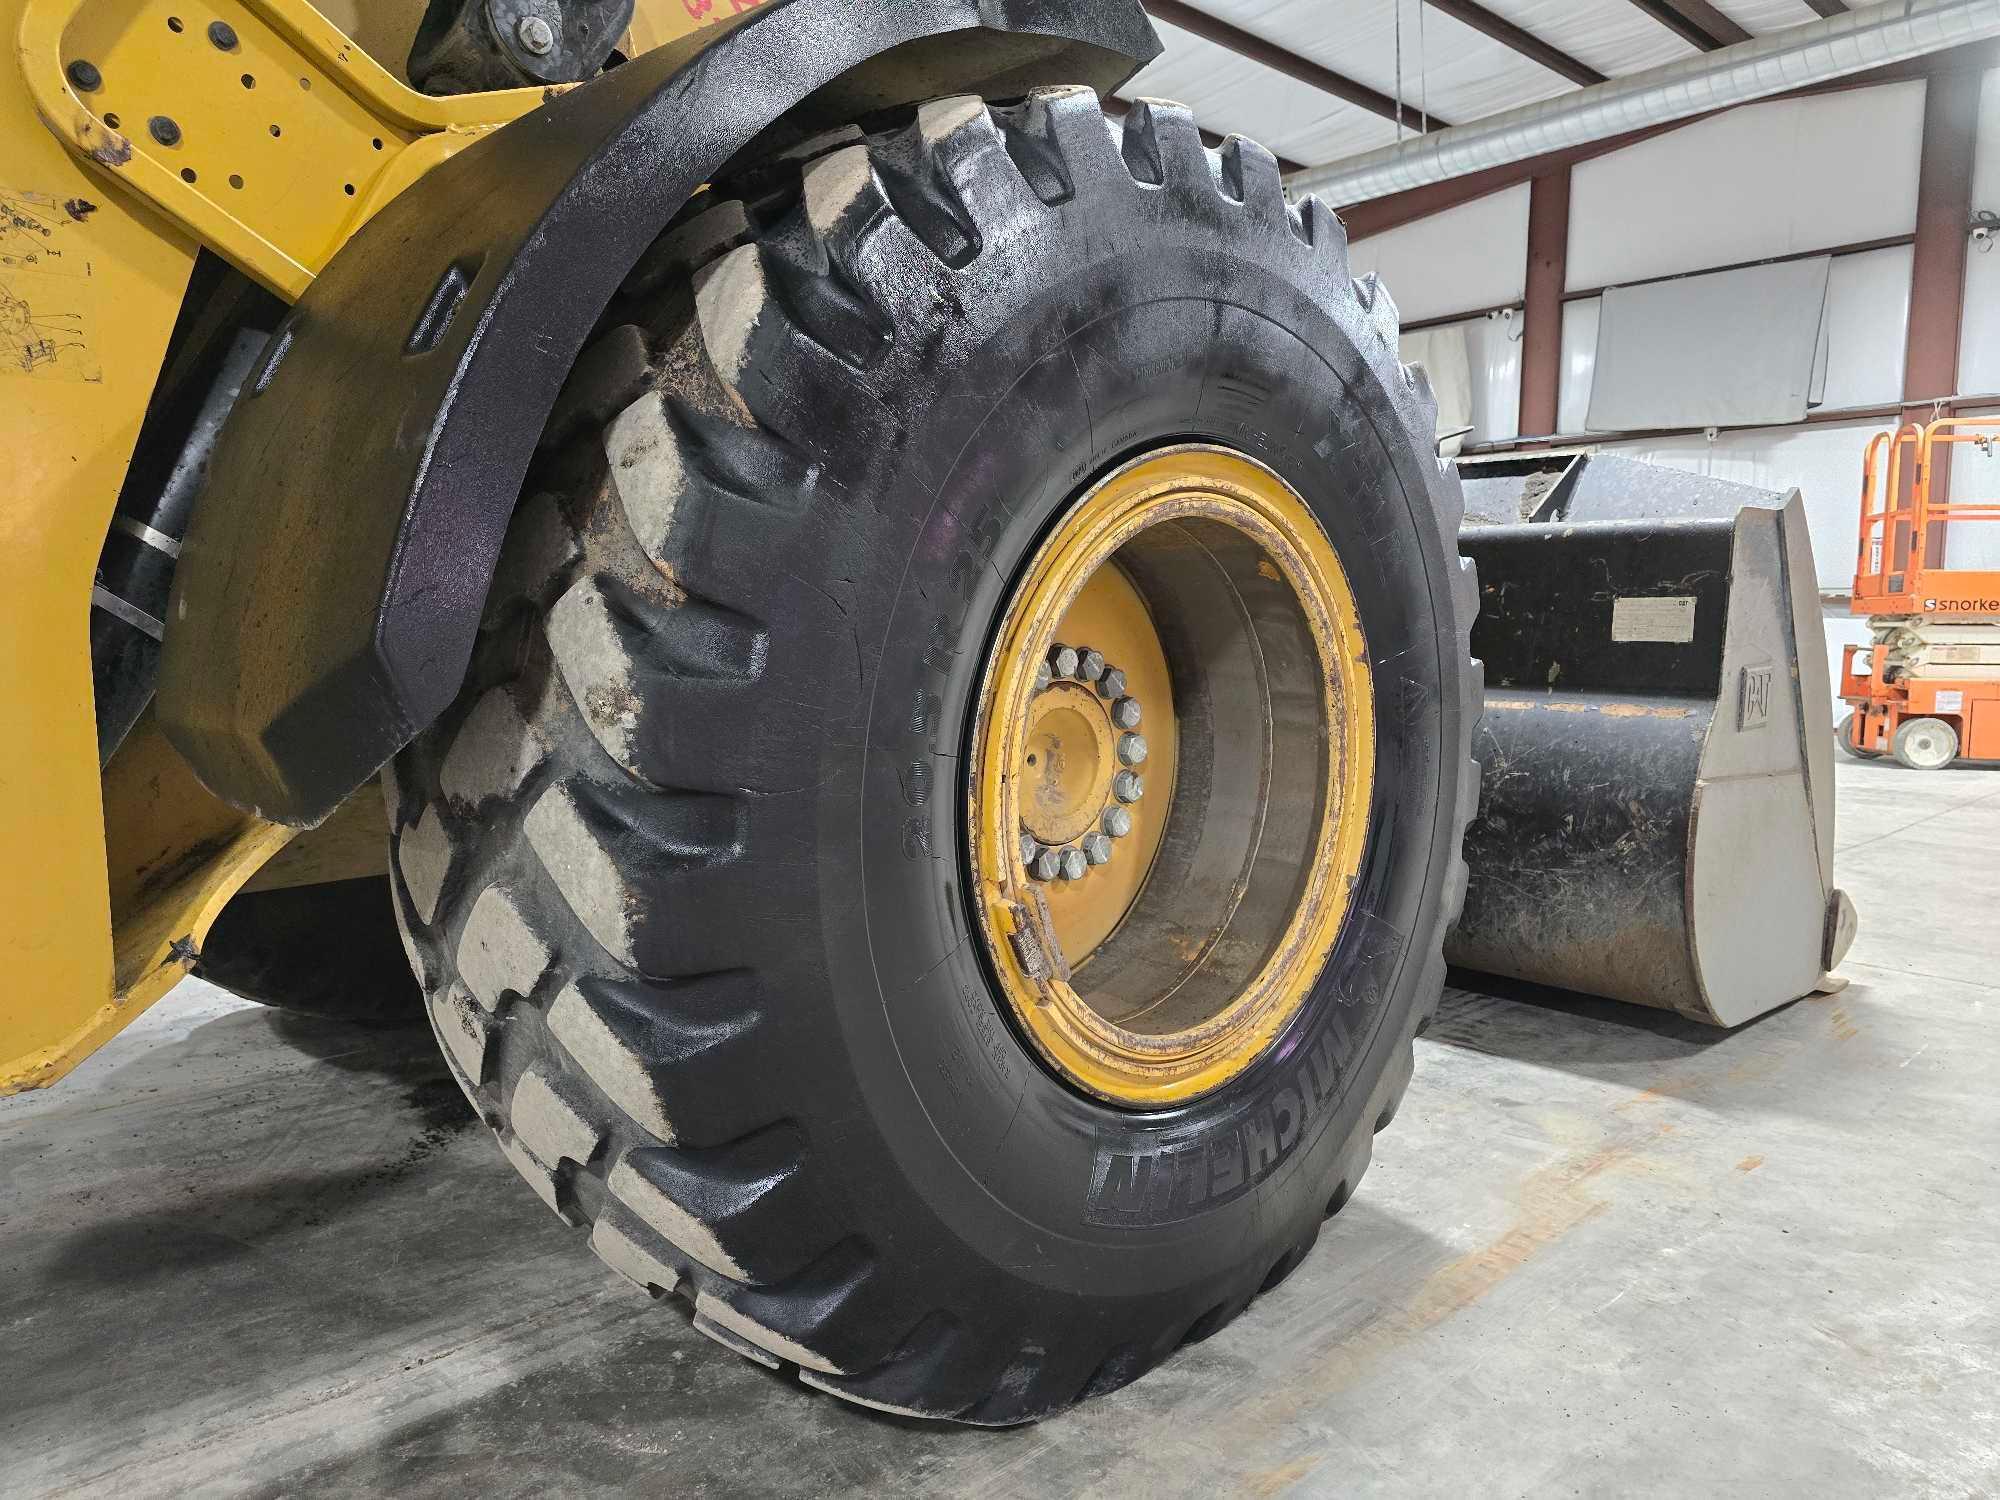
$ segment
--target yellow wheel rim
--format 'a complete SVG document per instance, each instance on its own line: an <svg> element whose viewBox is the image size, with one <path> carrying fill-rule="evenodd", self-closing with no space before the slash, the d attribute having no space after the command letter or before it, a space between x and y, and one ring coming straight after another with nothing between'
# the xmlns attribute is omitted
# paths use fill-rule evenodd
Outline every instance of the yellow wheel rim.
<svg viewBox="0 0 2000 1500"><path fill-rule="evenodd" d="M1275 472L1232 450L1194 443L1161 449L1126 464L1087 491L1032 558L1007 607L982 680L968 806L979 928L1010 1011L1043 1059L1082 1090L1136 1108L1170 1104L1210 1091L1252 1065L1303 1006L1343 924L1365 850L1375 757L1373 684L1352 587L1325 533L1302 499Z"/></svg>

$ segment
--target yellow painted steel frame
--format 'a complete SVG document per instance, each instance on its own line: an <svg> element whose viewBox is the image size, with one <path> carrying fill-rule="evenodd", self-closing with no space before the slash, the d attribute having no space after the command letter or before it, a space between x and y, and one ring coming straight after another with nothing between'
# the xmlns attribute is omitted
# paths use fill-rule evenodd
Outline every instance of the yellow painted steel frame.
<svg viewBox="0 0 2000 1500"><path fill-rule="evenodd" d="M52 1083L181 979L222 906L292 835L213 799L145 718L99 779L88 633L93 571L198 250L204 244L283 297L296 300L333 253L382 205L460 148L541 103L544 89L433 99L409 88L302 0L0 0L0 35L15 38L24 87L0 87L0 552L0 671L6 683L0 737L0 901L13 935L0 1002L0 1094ZM744 0L714 5L698 18L683 0L644 0L631 38L652 46L730 17Z"/></svg>

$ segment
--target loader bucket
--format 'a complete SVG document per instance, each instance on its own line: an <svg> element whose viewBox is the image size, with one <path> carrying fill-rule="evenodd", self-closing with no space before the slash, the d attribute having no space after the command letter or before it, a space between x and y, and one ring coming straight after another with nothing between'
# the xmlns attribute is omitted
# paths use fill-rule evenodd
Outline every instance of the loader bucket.
<svg viewBox="0 0 2000 1500"><path fill-rule="evenodd" d="M1445 948L1456 966L1669 1010L1730 1027L1818 988L1853 936L1852 904L1832 885L1833 803L1830 688L1803 500L1613 457L1558 455L1463 466L1468 509L1460 549L1477 563L1482 598L1472 651L1486 663L1485 715L1474 745L1483 770L1480 806L1465 843L1470 879L1463 913Z"/></svg>

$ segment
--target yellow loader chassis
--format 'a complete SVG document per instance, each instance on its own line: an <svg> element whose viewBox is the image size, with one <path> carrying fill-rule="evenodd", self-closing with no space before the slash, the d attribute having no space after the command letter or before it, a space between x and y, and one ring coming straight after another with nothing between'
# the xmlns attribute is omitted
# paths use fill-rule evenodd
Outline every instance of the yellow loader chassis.
<svg viewBox="0 0 2000 1500"><path fill-rule="evenodd" d="M24 950L0 1006L0 1093L51 1084L172 986L192 965L208 927L232 895L303 826L332 812L339 794L281 824L212 796L216 766L189 767L149 710L99 782L87 626L95 565L200 244L290 301L304 296L342 248L413 182L561 91L534 89L437 99L415 92L299 0L0 0L0 33L15 38L25 85L0 95L0 441L15 481L0 502L0 537L16 576L0 599L0 650L13 690L8 755L0 768L0 846L14 852L0 886ZM651 147L658 151L728 115L738 136L716 140L713 166L816 82L839 81L821 100L848 112L894 102L918 80L1040 82L1038 59L1108 85L1158 47L1135 3L1099 0L1018 9L1096 17L1102 46L1077 48L1068 38L993 37L1009 4L886 8L856 0L766 0L758 9L692 15L678 0L651 0L635 13L627 50L657 47L657 83L721 40L780 17L822 57L849 57L827 77L769 67L730 79L728 106L688 89L665 108L652 90ZM323 486L286 515L293 527L356 507L351 465L309 475ZM422 246L446 238L446 226L407 208L403 226ZM552 377L536 411L509 410L503 420L531 437L554 394ZM352 404L378 411L390 390L357 380ZM752 83L771 95L760 119L747 120L741 102ZM401 513L407 493L395 487L369 499ZM244 666L254 675L273 664L246 641ZM466 591L475 612L485 579L476 560ZM365 421L375 435L402 430L387 412ZM900 65L864 66L879 51L901 47ZM965 18L917 20L910 12L957 10ZM909 52L927 38L946 50Z"/></svg>

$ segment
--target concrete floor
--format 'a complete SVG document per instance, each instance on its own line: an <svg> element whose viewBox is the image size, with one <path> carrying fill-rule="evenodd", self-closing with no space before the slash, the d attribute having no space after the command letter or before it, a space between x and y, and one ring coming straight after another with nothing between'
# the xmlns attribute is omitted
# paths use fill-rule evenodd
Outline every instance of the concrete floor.
<svg viewBox="0 0 2000 1500"><path fill-rule="evenodd" d="M1863 916L1844 994L1800 1003L1724 1037L1653 1012L1453 993L1419 1052L1416 1083L1361 1192L1290 1281L1230 1328L1125 1391L1035 1428L996 1432L927 1427L861 1413L717 1350L672 1305L647 1309L516 1181L435 1060L395 1040L280 1015L189 985L51 1094L0 1102L0 1491L120 1495L358 1493L525 1495L612 1489L660 1494L1251 1495L1769 1494L1962 1496L2000 1493L2000 980L2000 770L1910 774L1890 765L1841 765L1841 873Z"/></svg>

